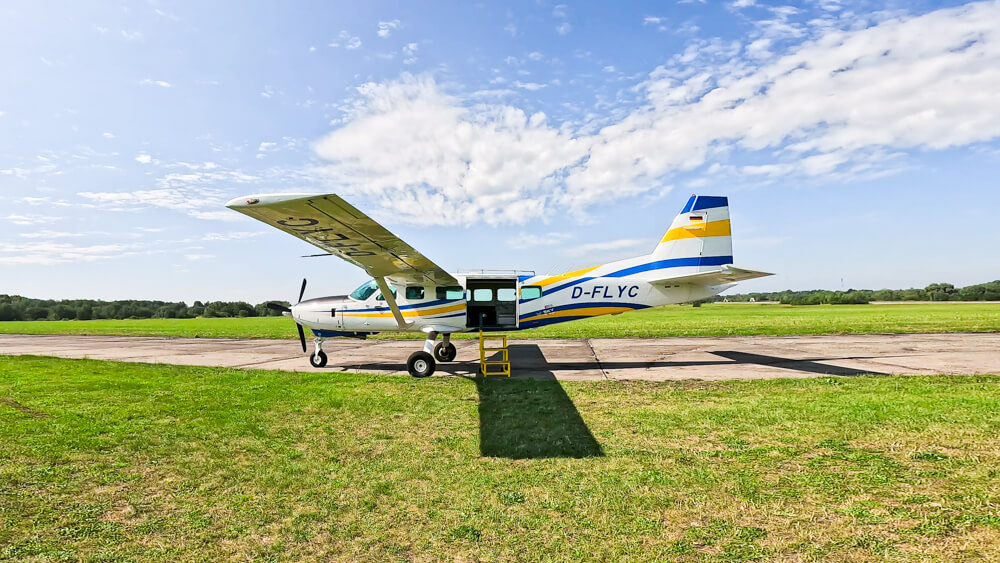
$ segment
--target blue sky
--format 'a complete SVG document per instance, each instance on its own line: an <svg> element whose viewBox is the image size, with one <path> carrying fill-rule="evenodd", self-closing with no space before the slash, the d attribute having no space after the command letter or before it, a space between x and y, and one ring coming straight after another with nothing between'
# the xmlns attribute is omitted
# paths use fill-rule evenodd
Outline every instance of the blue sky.
<svg viewBox="0 0 1000 563"><path fill-rule="evenodd" d="M0 91L0 292L48 298L153 298L177 300L292 299L302 276L310 278L310 295L341 293L364 281L364 273L333 258L299 258L314 248L222 207L232 196L286 191L339 193L445 268L515 268L555 272L649 252L691 192L730 196L736 264L779 274L742 284L738 290L910 287L941 281L962 285L1000 279L1000 229L995 218L1000 202L1000 2L707 1L703 2L335 3L195 2L7 3L0 10L0 61L6 71Z"/></svg>

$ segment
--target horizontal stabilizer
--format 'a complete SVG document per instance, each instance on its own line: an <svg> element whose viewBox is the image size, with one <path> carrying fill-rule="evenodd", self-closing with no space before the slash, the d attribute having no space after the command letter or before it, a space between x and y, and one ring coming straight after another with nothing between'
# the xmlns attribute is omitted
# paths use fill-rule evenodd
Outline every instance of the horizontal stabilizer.
<svg viewBox="0 0 1000 563"><path fill-rule="evenodd" d="M727 265L723 265L717 270L682 275L654 280L648 280L652 283L685 284L710 286L734 283L741 281L774 275L771 273L753 270Z"/></svg>

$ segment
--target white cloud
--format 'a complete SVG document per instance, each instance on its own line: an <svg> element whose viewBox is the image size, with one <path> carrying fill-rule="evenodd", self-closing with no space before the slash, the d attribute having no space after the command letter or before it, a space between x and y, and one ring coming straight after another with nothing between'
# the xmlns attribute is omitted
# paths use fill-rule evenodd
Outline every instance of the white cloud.
<svg viewBox="0 0 1000 563"><path fill-rule="evenodd" d="M666 22L667 22L667 18L655 16L647 16L643 18L643 26L652 26L656 28L659 32L667 31Z"/></svg>
<svg viewBox="0 0 1000 563"><path fill-rule="evenodd" d="M912 17L890 17L874 23L854 16L761 28L743 42L698 39L631 89L640 103L619 107L602 126L549 123L545 115L502 104L483 104L481 98L466 100L444 93L431 78L405 75L395 82L365 84L345 124L315 145L318 155L331 161L322 171L332 184L367 194L386 210L415 223L519 223L559 211L582 212L592 205L655 191L678 173L725 161L734 152L742 153L746 174L819 176L875 174L889 158L897 159L902 151L943 149L1000 138L1000 2L982 2ZM515 87L536 91L544 84L515 82ZM772 10L777 22L791 11Z"/></svg>
<svg viewBox="0 0 1000 563"><path fill-rule="evenodd" d="M114 139L115 137L116 136L112 133L109 132L105 132L101 135L105 138L110 139Z"/></svg>
<svg viewBox="0 0 1000 563"><path fill-rule="evenodd" d="M140 163L145 164L149 164L152 162L152 158L150 154L141 153L134 158L134 160Z"/></svg>
<svg viewBox="0 0 1000 563"><path fill-rule="evenodd" d="M121 30L121 34L124 39L131 41L137 41L143 39L143 34L137 31L135 32L130 32L126 30Z"/></svg>
<svg viewBox="0 0 1000 563"><path fill-rule="evenodd" d="M568 6L565 4L559 4L553 7L552 16L559 18L566 18L568 14Z"/></svg>
<svg viewBox="0 0 1000 563"><path fill-rule="evenodd" d="M605 72L612 73L616 72L616 67L612 65L610 65L603 67L603 71Z"/></svg>
<svg viewBox="0 0 1000 563"><path fill-rule="evenodd" d="M238 221L243 220L243 216L225 208L224 204L238 193L234 190L241 184L257 183L261 179L235 170L225 170L217 168L203 169L186 172L166 174L156 180L157 188L118 192L81 192L76 195L92 202L97 208L113 211L130 211L148 208L162 208L180 212L195 218L207 220Z"/></svg>
<svg viewBox="0 0 1000 563"><path fill-rule="evenodd" d="M12 214L5 217L6 220L16 225L29 226L49 224L62 220L60 217L46 216L31 214Z"/></svg>
<svg viewBox="0 0 1000 563"><path fill-rule="evenodd" d="M655 245L655 241L648 239L619 239L617 240L605 241L584 244L566 250L566 254L570 256L605 256L611 254L622 253L626 251L643 252L651 252Z"/></svg>
<svg viewBox="0 0 1000 563"><path fill-rule="evenodd" d="M568 22L562 22L555 27L555 31L560 35L566 35L572 31L572 25Z"/></svg>
<svg viewBox="0 0 1000 563"><path fill-rule="evenodd" d="M507 239L507 247L514 249L528 249L543 246L551 246L561 244L573 237L568 233L552 232L541 234L536 234L521 232Z"/></svg>
<svg viewBox="0 0 1000 563"><path fill-rule="evenodd" d="M528 58L534 61L538 61L542 60L543 56L544 55L540 52L534 51L536 52L532 52L527 55Z"/></svg>
<svg viewBox="0 0 1000 563"><path fill-rule="evenodd" d="M264 235L265 231L254 231L252 232L238 232L216 233L208 233L202 237L202 241L219 241L242 240L253 238Z"/></svg>
<svg viewBox="0 0 1000 563"><path fill-rule="evenodd" d="M139 82L139 84L144 85L154 85L165 88L169 88L172 87L172 84L168 82L160 80L153 80L148 78Z"/></svg>
<svg viewBox="0 0 1000 563"><path fill-rule="evenodd" d="M378 26L377 35L382 38L388 38L391 34L393 30L397 29L400 25L400 22L397 18L392 20L383 22L383 21L378 22Z"/></svg>
<svg viewBox="0 0 1000 563"><path fill-rule="evenodd" d="M260 159L264 157L266 153L275 151L278 143L274 142L261 142L258 147L257 152L256 158Z"/></svg>
<svg viewBox="0 0 1000 563"><path fill-rule="evenodd" d="M316 144L317 153L333 163L317 171L342 193L361 192L374 198L382 208L412 222L437 224L485 222L489 224L520 223L542 216L548 191L562 167L584 155L577 141L547 126L544 114L527 115L521 110L505 106L492 107L483 114L475 114L460 105L457 100L441 92L432 78L405 75L401 81L384 84L368 83L359 89L362 96L354 110L354 119Z"/></svg>
<svg viewBox="0 0 1000 563"><path fill-rule="evenodd" d="M338 41L329 43L328 46L334 48L342 46L348 50L352 50L360 48L362 46L362 42L358 36L352 36L347 30L341 30Z"/></svg>
<svg viewBox="0 0 1000 563"><path fill-rule="evenodd" d="M173 14L169 13L155 7L153 12L160 16L171 20L176 22L181 20L180 18Z"/></svg>
<svg viewBox="0 0 1000 563"><path fill-rule="evenodd" d="M516 36L517 34L517 26L512 23L508 23L503 29L505 32L512 36Z"/></svg>
<svg viewBox="0 0 1000 563"><path fill-rule="evenodd" d="M527 82L515 81L513 85L519 88L531 91L536 91L546 87L546 85L538 83L531 82Z"/></svg>
<svg viewBox="0 0 1000 563"><path fill-rule="evenodd" d="M85 233L73 232L63 232L48 230L41 230L32 232L19 234L19 237L24 238L41 238L50 240L60 238L75 238L85 236Z"/></svg>
<svg viewBox="0 0 1000 563"><path fill-rule="evenodd" d="M416 43L409 43L403 47L402 51L404 58L403 60L404 64L414 64L417 60L416 53L420 46Z"/></svg>
<svg viewBox="0 0 1000 563"><path fill-rule="evenodd" d="M106 260L137 254L140 246L133 244L77 245L47 241L15 243L0 242L0 263L11 264L36 264L40 265L57 264L76 262L90 262Z"/></svg>

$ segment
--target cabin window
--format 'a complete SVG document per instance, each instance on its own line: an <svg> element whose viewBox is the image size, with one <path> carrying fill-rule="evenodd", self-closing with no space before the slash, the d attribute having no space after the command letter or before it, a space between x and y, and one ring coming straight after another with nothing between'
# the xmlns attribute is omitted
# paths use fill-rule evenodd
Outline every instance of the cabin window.
<svg viewBox="0 0 1000 563"><path fill-rule="evenodd" d="M497 301L504 302L512 302L516 300L517 292L515 288L498 288L497 291Z"/></svg>
<svg viewBox="0 0 1000 563"><path fill-rule="evenodd" d="M536 299L542 296L542 288L538 286L523 286L520 291L522 301L523 300L527 300Z"/></svg>
<svg viewBox="0 0 1000 563"><path fill-rule="evenodd" d="M493 300L493 290L489 288L476 288L472 293L472 301L483 302L489 302Z"/></svg>
<svg viewBox="0 0 1000 563"><path fill-rule="evenodd" d="M465 290L459 286L449 286L445 287L436 287L436 298L440 300L449 300L462 299L465 294Z"/></svg>
<svg viewBox="0 0 1000 563"><path fill-rule="evenodd" d="M390 289L393 296L395 299L397 292L397 288L393 286L390 286ZM380 291L376 297L376 300L383 301L385 300L385 298L382 294Z"/></svg>
<svg viewBox="0 0 1000 563"><path fill-rule="evenodd" d="M377 289L377 284L374 280L367 281L350 294L350 298L360 301L366 301Z"/></svg>
<svg viewBox="0 0 1000 563"><path fill-rule="evenodd" d="M424 299L425 293L424 287L420 286L407 286L405 294L407 300L420 300Z"/></svg>

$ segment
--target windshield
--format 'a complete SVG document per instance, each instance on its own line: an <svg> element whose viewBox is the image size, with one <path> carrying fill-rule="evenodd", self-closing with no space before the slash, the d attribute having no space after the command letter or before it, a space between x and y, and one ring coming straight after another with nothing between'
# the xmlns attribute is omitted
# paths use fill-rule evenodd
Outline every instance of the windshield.
<svg viewBox="0 0 1000 563"><path fill-rule="evenodd" d="M361 301L367 300L378 288L377 284L375 280L370 280L360 286L349 295L350 298Z"/></svg>

